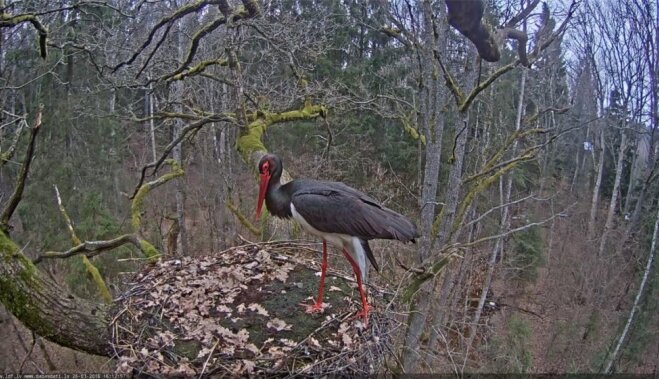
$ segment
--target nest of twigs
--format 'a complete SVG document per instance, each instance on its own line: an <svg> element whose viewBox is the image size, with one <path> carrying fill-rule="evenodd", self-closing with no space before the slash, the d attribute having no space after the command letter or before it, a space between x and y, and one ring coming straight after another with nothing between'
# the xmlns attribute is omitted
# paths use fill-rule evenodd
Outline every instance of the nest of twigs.
<svg viewBox="0 0 659 379"><path fill-rule="evenodd" d="M316 294L318 283L318 265L309 258L319 259L321 253L308 243L279 242L263 244L252 244L233 248L212 256L163 260L138 273L123 296L117 300L117 311L112 324L113 344L118 361L117 372L124 373L231 376L255 374L262 376L275 375L370 374L383 371L385 360L389 355L395 321L386 316L383 305L378 304L377 291L371 287L369 301L375 303L367 327L353 315L360 309L359 296L352 281L347 280L350 276L330 270L327 277L324 301L331 306L322 314L307 315L299 303L311 303L311 296Z"/></svg>

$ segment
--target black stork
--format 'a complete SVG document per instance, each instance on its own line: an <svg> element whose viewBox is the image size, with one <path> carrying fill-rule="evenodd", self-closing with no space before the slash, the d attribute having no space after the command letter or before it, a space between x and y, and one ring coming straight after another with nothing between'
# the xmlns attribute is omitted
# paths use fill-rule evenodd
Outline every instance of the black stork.
<svg viewBox="0 0 659 379"><path fill-rule="evenodd" d="M369 308L363 286L367 279L366 257L377 270L380 270L368 243L372 239L393 239L405 242L413 242L417 235L416 225L405 217L381 205L375 200L365 194L342 183L301 179L282 184L280 180L283 170L282 160L274 154L267 154L259 161L260 183L256 214L257 221L260 217L264 199L268 210L273 215L284 219L293 218L308 232L323 239L323 253L318 297L312 305L303 304L307 313L322 312L326 304L322 303L325 277L327 268L327 241L341 249L353 269L359 289L363 308L356 316L362 316L367 325Z"/></svg>

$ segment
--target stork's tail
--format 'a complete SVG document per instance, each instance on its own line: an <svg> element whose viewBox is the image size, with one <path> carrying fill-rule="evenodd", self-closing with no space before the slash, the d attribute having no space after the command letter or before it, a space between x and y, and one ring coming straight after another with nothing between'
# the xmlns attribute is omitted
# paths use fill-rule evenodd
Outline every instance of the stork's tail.
<svg viewBox="0 0 659 379"><path fill-rule="evenodd" d="M373 266L378 272L380 271L379 266L371 249L369 245L367 240L361 239L360 238L360 242L363 249L367 257Z"/></svg>

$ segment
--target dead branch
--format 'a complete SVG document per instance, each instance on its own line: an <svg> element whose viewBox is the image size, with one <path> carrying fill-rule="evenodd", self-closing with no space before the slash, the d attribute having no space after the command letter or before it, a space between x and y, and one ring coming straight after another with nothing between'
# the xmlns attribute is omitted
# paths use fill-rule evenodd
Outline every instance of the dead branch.
<svg viewBox="0 0 659 379"><path fill-rule="evenodd" d="M92 277L94 282L98 288L99 291L106 304L110 304L112 301L112 297L103 278L98 269L88 258L86 255L82 255L82 261L87 270ZM75 245L80 245L82 244L76 233L71 220L62 202L57 186L53 186L55 187L56 196L59 209L63 216L68 228L71 239Z"/></svg>
<svg viewBox="0 0 659 379"><path fill-rule="evenodd" d="M225 204L228 209L238 218L239 222L249 230L253 235L258 236L262 235L262 230L249 221L241 211L229 200Z"/></svg>
<svg viewBox="0 0 659 379"><path fill-rule="evenodd" d="M517 228L515 228L499 234L480 238L471 242L462 244L457 244L456 247L465 248L474 246L481 243L509 236L510 235L530 228L535 226L539 226L544 224L563 214L568 210L575 206L577 204L576 202L571 204L565 208L560 212L540 221L526 224Z"/></svg>
<svg viewBox="0 0 659 379"><path fill-rule="evenodd" d="M3 152L0 152L0 167L12 159L16 150L20 138L24 130L27 125L26 119L27 115L21 117L16 120L12 120L9 124L16 122L18 125L14 133L14 139L11 144L7 151Z"/></svg>
<svg viewBox="0 0 659 379"><path fill-rule="evenodd" d="M83 242L78 238L76 234L71 220L63 205L58 188L55 184L54 187L56 193L56 197L59 209L63 216L67 225L68 230L71 238L74 244L78 245Z"/></svg>
<svg viewBox="0 0 659 379"><path fill-rule="evenodd" d="M93 257L106 251L111 250L126 244L131 244L140 249L138 238L133 234L126 234L110 240L90 241L84 241L68 250L63 252L48 251L39 256L32 261L36 264L40 263L45 259L63 259L82 254L84 254L88 257Z"/></svg>
<svg viewBox="0 0 659 379"><path fill-rule="evenodd" d="M504 28L509 28L513 27L529 16L530 13L536 8L540 1L541 0L534 0L524 8L516 15L512 17L509 21L505 23Z"/></svg>
<svg viewBox="0 0 659 379"><path fill-rule="evenodd" d="M531 194L531 195L521 198L504 204L501 204L497 206L491 208L482 214L478 217L466 224L464 227L469 227L469 226L477 223L483 219L492 212L498 209L504 208L513 205L518 204L532 198L534 198L535 194Z"/></svg>
<svg viewBox="0 0 659 379"><path fill-rule="evenodd" d="M513 39L517 41L517 49L520 63L525 66L530 67L529 63L526 50L528 39L527 33L523 31L511 28L506 28L498 30L498 35L500 35L502 39Z"/></svg>
<svg viewBox="0 0 659 379"><path fill-rule="evenodd" d="M36 334L33 330L31 333L32 338L32 342L29 350L22 360L20 364L18 372L20 373L18 374L22 374L24 366L27 360L31 355L33 351L37 341L37 336Z"/></svg>
<svg viewBox="0 0 659 379"><path fill-rule="evenodd" d="M22 197L34 152L37 135L40 129L42 120L43 104L41 104L38 109L37 114L31 129L30 141L29 141L21 171L17 179L16 185L7 205L0 216L0 230L7 233L9 229L9 221L21 200Z"/></svg>

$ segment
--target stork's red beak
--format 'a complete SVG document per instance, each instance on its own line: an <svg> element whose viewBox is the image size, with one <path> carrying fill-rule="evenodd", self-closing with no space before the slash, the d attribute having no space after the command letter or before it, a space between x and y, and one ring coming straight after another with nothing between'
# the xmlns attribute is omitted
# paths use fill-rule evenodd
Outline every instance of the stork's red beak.
<svg viewBox="0 0 659 379"><path fill-rule="evenodd" d="M257 204L256 215L256 219L259 220L265 196L271 176L267 167L260 175L260 179L259 192Z"/></svg>

